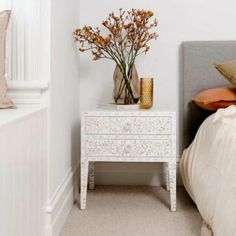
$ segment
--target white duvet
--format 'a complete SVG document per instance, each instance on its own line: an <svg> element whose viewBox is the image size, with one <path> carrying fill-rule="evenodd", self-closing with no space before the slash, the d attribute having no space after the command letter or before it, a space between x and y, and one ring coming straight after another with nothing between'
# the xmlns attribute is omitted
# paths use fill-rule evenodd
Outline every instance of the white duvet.
<svg viewBox="0 0 236 236"><path fill-rule="evenodd" d="M185 150L180 163L181 174L183 179L184 184L188 192L196 204L204 221L201 232L201 236L236 236L236 106L231 106L225 109L220 109L205 120L199 129L195 138L191 145Z"/></svg>

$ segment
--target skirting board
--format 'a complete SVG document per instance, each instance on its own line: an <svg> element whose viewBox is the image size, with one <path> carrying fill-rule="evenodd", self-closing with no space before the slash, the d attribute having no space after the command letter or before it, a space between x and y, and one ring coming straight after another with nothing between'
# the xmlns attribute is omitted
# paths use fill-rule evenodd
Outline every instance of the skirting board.
<svg viewBox="0 0 236 236"><path fill-rule="evenodd" d="M74 202L76 198L75 193L78 192L76 187L78 183L78 170L79 165L75 165L77 166L72 170L69 170L61 184L58 188L55 193L48 202L48 203L46 207L46 220L45 235L48 236L59 236L59 235L64 224L73 206Z"/></svg>

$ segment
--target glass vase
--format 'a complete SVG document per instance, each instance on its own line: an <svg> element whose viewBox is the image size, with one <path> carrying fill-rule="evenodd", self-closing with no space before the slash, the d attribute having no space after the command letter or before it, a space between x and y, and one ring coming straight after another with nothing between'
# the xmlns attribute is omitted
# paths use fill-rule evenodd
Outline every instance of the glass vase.
<svg viewBox="0 0 236 236"><path fill-rule="evenodd" d="M131 66L133 67L128 70L125 70L125 68L121 68L123 69L123 73L118 65L116 65L114 72L113 78L114 82L113 98L116 104L128 105L129 104L134 104L138 103L140 96L140 82L137 71L135 65ZM128 73L129 70L132 72Z"/></svg>

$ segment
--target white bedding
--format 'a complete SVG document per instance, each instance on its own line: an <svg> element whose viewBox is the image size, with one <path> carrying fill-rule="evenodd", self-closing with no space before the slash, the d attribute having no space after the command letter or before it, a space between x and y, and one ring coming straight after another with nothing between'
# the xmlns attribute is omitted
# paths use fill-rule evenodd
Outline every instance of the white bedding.
<svg viewBox="0 0 236 236"><path fill-rule="evenodd" d="M202 229L202 236L236 236L236 106L231 106L225 109L220 109L205 120L199 129L197 135L192 143L184 152L180 164L181 173L185 187L196 204L202 216L204 221Z"/></svg>

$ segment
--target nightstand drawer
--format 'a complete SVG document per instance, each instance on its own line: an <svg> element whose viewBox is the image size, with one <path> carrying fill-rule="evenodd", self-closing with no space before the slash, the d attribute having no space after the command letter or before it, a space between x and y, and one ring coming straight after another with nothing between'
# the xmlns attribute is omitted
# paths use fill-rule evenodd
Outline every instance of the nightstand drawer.
<svg viewBox="0 0 236 236"><path fill-rule="evenodd" d="M145 140L131 140L103 139L98 140L92 139L87 139L85 142L85 155L92 157L126 157L171 157L173 154L171 149L172 147L172 139Z"/></svg>
<svg viewBox="0 0 236 236"><path fill-rule="evenodd" d="M160 134L167 135L172 133L172 117L164 116L147 116L149 117L141 116L136 117L122 116L117 117L109 116L98 116L100 117L94 116L86 116L85 119L85 132L87 135L92 134L149 134Z"/></svg>

